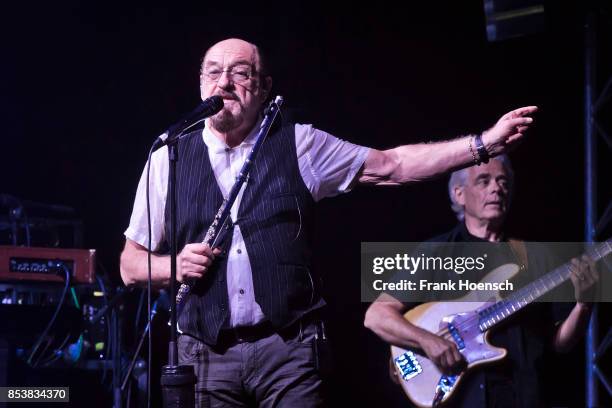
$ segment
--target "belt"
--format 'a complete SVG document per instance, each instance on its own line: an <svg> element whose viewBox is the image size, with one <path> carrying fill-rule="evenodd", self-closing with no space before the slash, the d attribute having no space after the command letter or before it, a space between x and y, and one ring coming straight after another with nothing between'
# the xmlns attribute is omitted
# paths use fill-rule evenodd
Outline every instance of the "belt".
<svg viewBox="0 0 612 408"><path fill-rule="evenodd" d="M292 337L298 334L299 330L316 321L321 321L317 313L309 313L284 328L275 329L268 320L253 326L245 326L223 329L219 332L217 347L227 348L239 343L254 342L263 338L268 337L274 334L278 334L284 337Z"/></svg>
<svg viewBox="0 0 612 408"><path fill-rule="evenodd" d="M246 326L224 329L220 331L217 343L218 345L227 347L238 343L253 342L272 335L276 332L272 325L269 321L265 321L254 326Z"/></svg>

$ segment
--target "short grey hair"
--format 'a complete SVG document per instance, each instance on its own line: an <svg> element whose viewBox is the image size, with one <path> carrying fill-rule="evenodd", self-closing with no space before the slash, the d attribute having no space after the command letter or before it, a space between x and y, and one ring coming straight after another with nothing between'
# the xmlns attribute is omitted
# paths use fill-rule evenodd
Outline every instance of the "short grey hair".
<svg viewBox="0 0 612 408"><path fill-rule="evenodd" d="M470 167L467 167L456 171L451 174L448 185L448 191L451 203L451 207L459 221L464 221L464 207L455 200L454 189L458 186L465 186L467 181L468 171ZM514 174L510 160L506 154L493 157L491 160L497 160L501 162L508 175L509 181L509 198L513 197L512 196L514 181Z"/></svg>

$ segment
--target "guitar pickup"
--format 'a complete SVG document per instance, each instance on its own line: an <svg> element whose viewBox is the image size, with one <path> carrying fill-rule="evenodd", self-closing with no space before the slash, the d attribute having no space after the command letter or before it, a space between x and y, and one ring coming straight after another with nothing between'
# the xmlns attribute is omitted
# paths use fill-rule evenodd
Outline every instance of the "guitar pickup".
<svg viewBox="0 0 612 408"><path fill-rule="evenodd" d="M417 375L422 372L422 368L417 359L415 355L412 351L407 351L394 359L394 362L401 376L405 380L409 380Z"/></svg>
<svg viewBox="0 0 612 408"><path fill-rule="evenodd" d="M459 350L465 349L465 345L464 341L456 327L451 323L448 323L448 329L453 339L457 345Z"/></svg>

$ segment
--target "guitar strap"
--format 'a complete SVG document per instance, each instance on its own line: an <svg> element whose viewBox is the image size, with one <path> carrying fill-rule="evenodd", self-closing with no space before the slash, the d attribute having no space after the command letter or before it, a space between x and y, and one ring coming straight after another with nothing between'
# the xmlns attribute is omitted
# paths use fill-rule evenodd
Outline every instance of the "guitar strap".
<svg viewBox="0 0 612 408"><path fill-rule="evenodd" d="M527 252L524 240L513 239L509 239L510 247L517 261L521 271L524 272L528 269L528 261Z"/></svg>

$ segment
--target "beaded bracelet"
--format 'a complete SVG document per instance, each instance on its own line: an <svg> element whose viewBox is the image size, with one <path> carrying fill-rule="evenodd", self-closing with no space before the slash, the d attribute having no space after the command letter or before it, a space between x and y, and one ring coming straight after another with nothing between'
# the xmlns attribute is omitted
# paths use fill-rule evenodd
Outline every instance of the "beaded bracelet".
<svg viewBox="0 0 612 408"><path fill-rule="evenodd" d="M477 158L473 148L472 145L472 138L476 138L473 136L469 136L468 139L468 144L469 150L471 153L474 161L474 165L480 165L480 163Z"/></svg>

